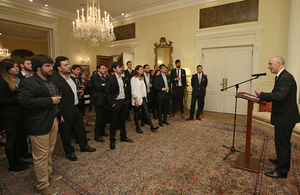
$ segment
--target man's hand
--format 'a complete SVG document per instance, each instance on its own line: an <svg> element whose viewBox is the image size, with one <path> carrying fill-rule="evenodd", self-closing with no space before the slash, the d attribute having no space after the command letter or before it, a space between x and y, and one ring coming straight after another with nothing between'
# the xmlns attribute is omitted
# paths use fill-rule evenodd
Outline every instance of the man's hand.
<svg viewBox="0 0 300 195"><path fill-rule="evenodd" d="M152 86L153 85L149 83L148 87L149 85L150 89Z"/></svg>
<svg viewBox="0 0 300 195"><path fill-rule="evenodd" d="M60 102L61 97L51 97L53 102L53 104L59 104Z"/></svg>
<svg viewBox="0 0 300 195"><path fill-rule="evenodd" d="M260 97L260 95L262 91L261 89L255 89L255 93L257 97Z"/></svg>
<svg viewBox="0 0 300 195"><path fill-rule="evenodd" d="M163 88L164 91L169 91L169 88L165 87L167 88Z"/></svg>
<svg viewBox="0 0 300 195"><path fill-rule="evenodd" d="M81 90L81 92L79 96L83 96L84 94L84 90Z"/></svg>
<svg viewBox="0 0 300 195"><path fill-rule="evenodd" d="M179 81L180 79L180 77L178 77L174 80Z"/></svg>
<svg viewBox="0 0 300 195"><path fill-rule="evenodd" d="M100 84L103 86L105 86L105 83L102 83L104 84Z"/></svg>
<svg viewBox="0 0 300 195"><path fill-rule="evenodd" d="M136 107L139 107L139 104L137 100L135 103Z"/></svg>
<svg viewBox="0 0 300 195"><path fill-rule="evenodd" d="M61 117L60 124L66 121L64 119L62 115Z"/></svg>

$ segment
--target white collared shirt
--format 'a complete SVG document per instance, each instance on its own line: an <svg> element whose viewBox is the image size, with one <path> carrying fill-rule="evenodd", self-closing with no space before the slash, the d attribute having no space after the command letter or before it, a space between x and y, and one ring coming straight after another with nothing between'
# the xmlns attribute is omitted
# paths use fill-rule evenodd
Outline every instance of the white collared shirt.
<svg viewBox="0 0 300 195"><path fill-rule="evenodd" d="M119 78L119 76L116 75L118 74L114 74L116 77L118 82L119 88L119 93L116 99L117 100L123 99L127 96L125 96L124 85L122 78L122 74Z"/></svg>
<svg viewBox="0 0 300 195"><path fill-rule="evenodd" d="M28 78L32 76L34 74L30 73L29 75L26 73L22 71L21 70L21 74L26 78Z"/></svg>
<svg viewBox="0 0 300 195"><path fill-rule="evenodd" d="M177 77L181 78L180 79L178 82L178 85L176 86L182 86L181 75L181 68L176 68L176 73ZM179 76L178 74L178 69L179 71Z"/></svg>
<svg viewBox="0 0 300 195"><path fill-rule="evenodd" d="M276 76L277 76L277 79L281 73L284 69L285 68L282 69L278 72Z"/></svg>
<svg viewBox="0 0 300 195"><path fill-rule="evenodd" d="M62 75L61 75L66 81L68 83L72 90L74 95L74 105L78 105L79 101L78 102L77 87L74 81L72 80L70 75L68 75L68 78L66 78Z"/></svg>

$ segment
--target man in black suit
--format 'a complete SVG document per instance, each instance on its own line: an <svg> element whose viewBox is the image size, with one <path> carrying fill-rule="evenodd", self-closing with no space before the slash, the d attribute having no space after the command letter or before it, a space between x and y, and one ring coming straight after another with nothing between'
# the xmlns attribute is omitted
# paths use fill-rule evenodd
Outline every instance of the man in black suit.
<svg viewBox="0 0 300 195"><path fill-rule="evenodd" d="M204 100L206 93L206 89L208 82L207 75L204 74L202 70L202 65L198 65L197 68L197 74L194 74L192 77L191 82L191 86L193 87L191 104L190 109L190 115L188 119L185 119L188 121L193 119L195 111L195 106L197 99L198 101L198 108L197 112L196 117L197 120L201 120L200 115L203 111L204 104Z"/></svg>
<svg viewBox="0 0 300 195"><path fill-rule="evenodd" d="M271 120L271 124L275 126L275 146L277 157L277 159L269 159L269 161L276 165L276 169L274 171L265 173L267 177L278 178L286 178L288 173L290 169L291 153L291 145L290 141L293 129L296 123L300 122L299 112L297 104L297 86L294 78L289 72L284 69L284 65L285 61L282 57L277 56L270 59L268 64L268 68L272 74L276 74L274 87L271 93L262 92L262 89L256 89L255 92L257 96L262 101L272 102Z"/></svg>
<svg viewBox="0 0 300 195"><path fill-rule="evenodd" d="M124 75L123 75L125 78L127 86L127 89L126 93L129 103L128 116L127 120L130 121L131 121L130 116L130 110L132 110L131 93L131 81L130 83L132 76L133 72L132 67L132 62L130 61L128 61L127 64L128 69L124 71Z"/></svg>
<svg viewBox="0 0 300 195"><path fill-rule="evenodd" d="M181 117L184 118L184 106L183 102L184 92L186 85L186 74L185 70L181 68L181 63L179 59L178 58L175 62L176 68L172 69L170 77L172 82L172 116L175 116L175 112L177 99L177 95L179 95L180 108L181 112Z"/></svg>
<svg viewBox="0 0 300 195"><path fill-rule="evenodd" d="M21 80L23 80L25 78L31 77L33 75L32 72L32 67L31 60L29 59L21 58L18 62L19 68L20 66L20 71L16 76ZM28 158L32 158L32 154L28 152L28 147L27 136L26 132L23 132L21 139L21 157L26 159Z"/></svg>
<svg viewBox="0 0 300 195"><path fill-rule="evenodd" d="M161 74L156 77L154 81L154 88L157 92L158 106L158 113L159 125L162 126L163 126L163 124L169 125L169 123L167 121L167 116L169 112L170 106L170 86L171 84L169 75L167 75L168 70L166 66L163 64L162 63L159 67Z"/></svg>
<svg viewBox="0 0 300 195"><path fill-rule="evenodd" d="M63 117L60 117L58 104L59 104L61 97L56 97L56 93L57 89L56 86L49 78L53 73L53 62L52 57L41 54L39 54L32 57L32 66L35 73L32 77L22 80L19 85L18 100L23 109L25 121L25 129L31 141L34 169L37 180L36 187L43 194L56 194L56 192L50 185L49 180L57 180L61 178L61 175L52 174L52 154L55 147L58 129L58 121L64 122Z"/></svg>
<svg viewBox="0 0 300 195"><path fill-rule="evenodd" d="M115 73L111 76L106 79L105 94L107 98L107 101L111 109L110 116L110 149L113 150L115 149L115 141L116 141L115 137L117 126L118 124L120 129L121 142L130 142L134 141L128 138L127 139L127 135L125 125L126 120L128 111L128 100L126 92L128 85L127 87L126 81L124 77L122 77L122 74L124 70L124 65L114 61L111 67L113 69Z"/></svg>
<svg viewBox="0 0 300 195"><path fill-rule="evenodd" d="M71 78L75 83L77 87L77 92L79 100L79 107L80 111L84 116L84 97L83 99L84 94L84 90L85 86L83 84L82 86L82 81L80 75L82 71L82 68L78 65L73 65L71 68Z"/></svg>
<svg viewBox="0 0 300 195"><path fill-rule="evenodd" d="M100 142L104 142L104 140L100 137L103 136L108 136L105 131L105 127L107 122L108 116L107 104L105 96L105 86L106 74L105 76L106 70L106 65L100 63L97 67L97 73L91 76L91 104L93 104L95 109L96 115L96 121L94 133L94 137L95 141Z"/></svg>
<svg viewBox="0 0 300 195"><path fill-rule="evenodd" d="M67 158L71 161L76 161L77 159L74 148L71 144L71 138L72 128L74 131L75 135L78 140L81 152L93 152L97 150L87 145L87 140L83 117L78 106L79 102L77 94L77 90L75 82L71 79L70 72L70 67L68 58L64 57L65 56L56 57L56 61L54 67L58 73L52 77L53 82L56 84L59 90L62 93L61 97L62 97L60 104L61 112L61 116L63 116L65 122L59 126L61 138L63 143L63 147Z"/></svg>
<svg viewBox="0 0 300 195"><path fill-rule="evenodd" d="M146 87L147 95L147 100L148 110L150 113L151 103L152 105L153 93L153 86L152 88L153 82L153 77L150 73L150 66L147 64L146 63L143 67L144 71L144 82ZM141 126L143 126L145 122L146 123L148 124L150 122L146 120L147 116L146 118L145 112L143 112L142 117L142 122Z"/></svg>

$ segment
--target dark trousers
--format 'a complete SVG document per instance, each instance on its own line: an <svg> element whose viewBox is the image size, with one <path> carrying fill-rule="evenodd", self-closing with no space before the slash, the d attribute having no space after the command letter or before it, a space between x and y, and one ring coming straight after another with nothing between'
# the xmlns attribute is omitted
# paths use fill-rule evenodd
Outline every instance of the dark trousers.
<svg viewBox="0 0 300 195"><path fill-rule="evenodd" d="M96 139L104 135L105 131L105 127L108 120L108 112L105 108L105 106L104 104L100 106L94 105L96 116L96 120L94 134L95 134L94 137Z"/></svg>
<svg viewBox="0 0 300 195"><path fill-rule="evenodd" d="M27 133L26 133L24 128L22 129L21 144L21 156L23 156L23 155L28 153L28 144L27 137L28 137Z"/></svg>
<svg viewBox="0 0 300 195"><path fill-rule="evenodd" d="M140 111L142 108L142 115L144 116L143 119L144 120L148 121L148 122L151 128L152 127L153 127L152 121L149 114L149 110L148 108L149 106L147 105L146 98L143 98L143 103L138 108L137 106L133 106L134 112L134 121L136 125L137 128L140 129L139 120Z"/></svg>
<svg viewBox="0 0 300 195"><path fill-rule="evenodd" d="M167 116L169 112L170 106L170 98L171 97L167 96L163 99L158 99L158 117L160 122L161 120L165 121L167 120Z"/></svg>
<svg viewBox="0 0 300 195"><path fill-rule="evenodd" d="M177 97L179 96L180 107L181 113L182 115L184 112L183 98L184 96L184 89L181 85L181 87L174 87L172 91L172 113L175 114L176 109Z"/></svg>
<svg viewBox="0 0 300 195"><path fill-rule="evenodd" d="M68 155L75 152L74 148L71 144L71 137L72 129L74 130L75 136L77 139L79 143L80 148L84 149L87 145L86 131L85 129L83 117L82 113L80 111L78 106L75 106L76 108L72 118L65 118L65 122L59 125L60 135L63 143L63 147L66 154L67 155Z"/></svg>
<svg viewBox="0 0 300 195"><path fill-rule="evenodd" d="M146 112L142 111L142 119L145 123L146 120L149 124L150 123L148 118L148 114L149 115L152 102L153 97L152 96L151 92L147 93L147 99L148 101L146 102L146 98L143 98L143 105L145 101L147 106L147 115ZM144 107L142 106L142 109L145 110L146 109L143 109Z"/></svg>
<svg viewBox="0 0 300 195"><path fill-rule="evenodd" d="M277 166L275 170L276 171L279 173L283 174L287 174L288 173L290 169L291 157L291 145L290 141L293 129L295 125L291 125L287 126L275 126L275 146L278 162L277 161Z"/></svg>
<svg viewBox="0 0 300 195"><path fill-rule="evenodd" d="M9 164L9 166L14 166L18 165L21 161L21 141L22 133L24 130L23 122L18 120L10 119L6 118L5 121L6 134L7 136L6 140L5 151Z"/></svg>
<svg viewBox="0 0 300 195"><path fill-rule="evenodd" d="M195 109L196 101L198 101L198 107L196 117L198 118L203 111L204 103L204 97L206 96L196 95L192 94L192 97L190 109L190 117L192 118L194 117Z"/></svg>
<svg viewBox="0 0 300 195"><path fill-rule="evenodd" d="M110 142L115 142L116 140L115 138L117 126L119 125L120 131L120 135L121 139L125 139L127 136L125 124L128 117L127 115L128 111L128 105L129 105L127 100L126 98L123 100L118 100L115 102L115 106L111 109L110 116L111 116L110 123Z"/></svg>

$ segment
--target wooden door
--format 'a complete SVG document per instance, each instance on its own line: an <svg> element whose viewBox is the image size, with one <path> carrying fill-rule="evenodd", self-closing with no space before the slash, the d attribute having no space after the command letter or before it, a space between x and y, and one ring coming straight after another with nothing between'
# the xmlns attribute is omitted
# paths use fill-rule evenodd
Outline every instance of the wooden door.
<svg viewBox="0 0 300 195"><path fill-rule="evenodd" d="M109 69L110 69L113 62L113 57L111 56L107 56L97 55L97 65L101 64L105 64L108 68Z"/></svg>

